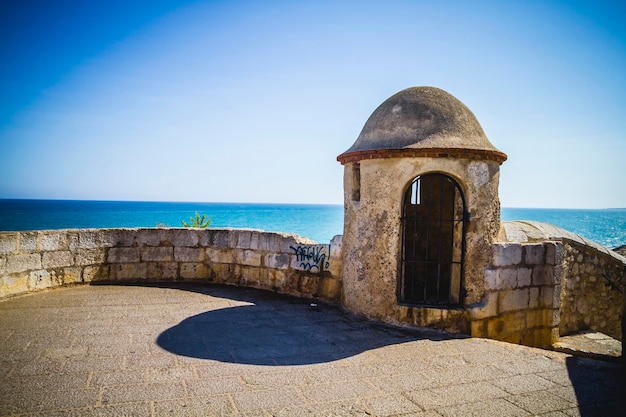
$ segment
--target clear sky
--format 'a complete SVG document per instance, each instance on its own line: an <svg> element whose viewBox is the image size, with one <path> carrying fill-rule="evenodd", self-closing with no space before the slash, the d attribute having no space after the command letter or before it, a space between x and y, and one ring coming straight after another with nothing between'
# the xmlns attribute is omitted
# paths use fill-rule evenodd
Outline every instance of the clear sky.
<svg viewBox="0 0 626 417"><path fill-rule="evenodd" d="M626 208L626 7L624 1L318 1L0 0L0 198L22 198L229 202L343 203L342 168L335 157L351 146L372 111L388 97L407 87L432 86L444 89L465 103L475 114L492 143L510 157L501 167L500 198L504 207Z"/></svg>

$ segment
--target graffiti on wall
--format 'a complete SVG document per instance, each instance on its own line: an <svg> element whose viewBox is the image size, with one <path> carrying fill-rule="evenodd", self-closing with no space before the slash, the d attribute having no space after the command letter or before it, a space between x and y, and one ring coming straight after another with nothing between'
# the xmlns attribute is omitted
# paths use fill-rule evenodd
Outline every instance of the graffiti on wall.
<svg viewBox="0 0 626 417"><path fill-rule="evenodd" d="M331 245L300 245L296 247L290 245L290 248L296 257L296 262L299 263L299 267L309 272L321 272L324 270L329 268L330 264L330 253Z"/></svg>

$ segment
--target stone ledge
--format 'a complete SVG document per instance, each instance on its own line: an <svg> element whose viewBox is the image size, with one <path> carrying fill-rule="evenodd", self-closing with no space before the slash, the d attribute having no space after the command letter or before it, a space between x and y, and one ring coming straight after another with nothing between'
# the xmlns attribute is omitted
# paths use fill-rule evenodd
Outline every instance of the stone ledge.
<svg viewBox="0 0 626 417"><path fill-rule="evenodd" d="M571 354L575 356L579 356L608 361L620 361L622 354L622 343L619 341L599 332L586 332L567 336L563 336L551 347L556 351Z"/></svg>

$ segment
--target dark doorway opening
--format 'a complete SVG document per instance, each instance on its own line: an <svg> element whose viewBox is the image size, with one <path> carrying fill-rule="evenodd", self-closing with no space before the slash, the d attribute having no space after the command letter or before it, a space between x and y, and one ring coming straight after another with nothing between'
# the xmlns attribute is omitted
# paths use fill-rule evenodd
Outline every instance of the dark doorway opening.
<svg viewBox="0 0 626 417"><path fill-rule="evenodd" d="M415 305L443 305L458 304L462 302L463 273L465 244L466 208L463 193L457 182L447 175L436 173L431 173L416 177L404 193L402 220L402 252L400 273L399 296L400 303Z"/></svg>

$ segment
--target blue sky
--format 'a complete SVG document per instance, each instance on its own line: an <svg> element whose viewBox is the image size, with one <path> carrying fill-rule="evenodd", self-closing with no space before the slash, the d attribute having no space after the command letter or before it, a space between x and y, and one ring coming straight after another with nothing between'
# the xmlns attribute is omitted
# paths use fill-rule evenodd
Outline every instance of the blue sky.
<svg viewBox="0 0 626 417"><path fill-rule="evenodd" d="M407 87L425 85L440 87L460 99L474 112L492 143L510 157L501 167L500 198L504 207L549 207L592 208L626 207L626 24L626 7L617 1L227 1L140 1L0 0L0 198L313 203L343 203L342 168L335 157L351 146L372 111L389 96Z"/></svg>

